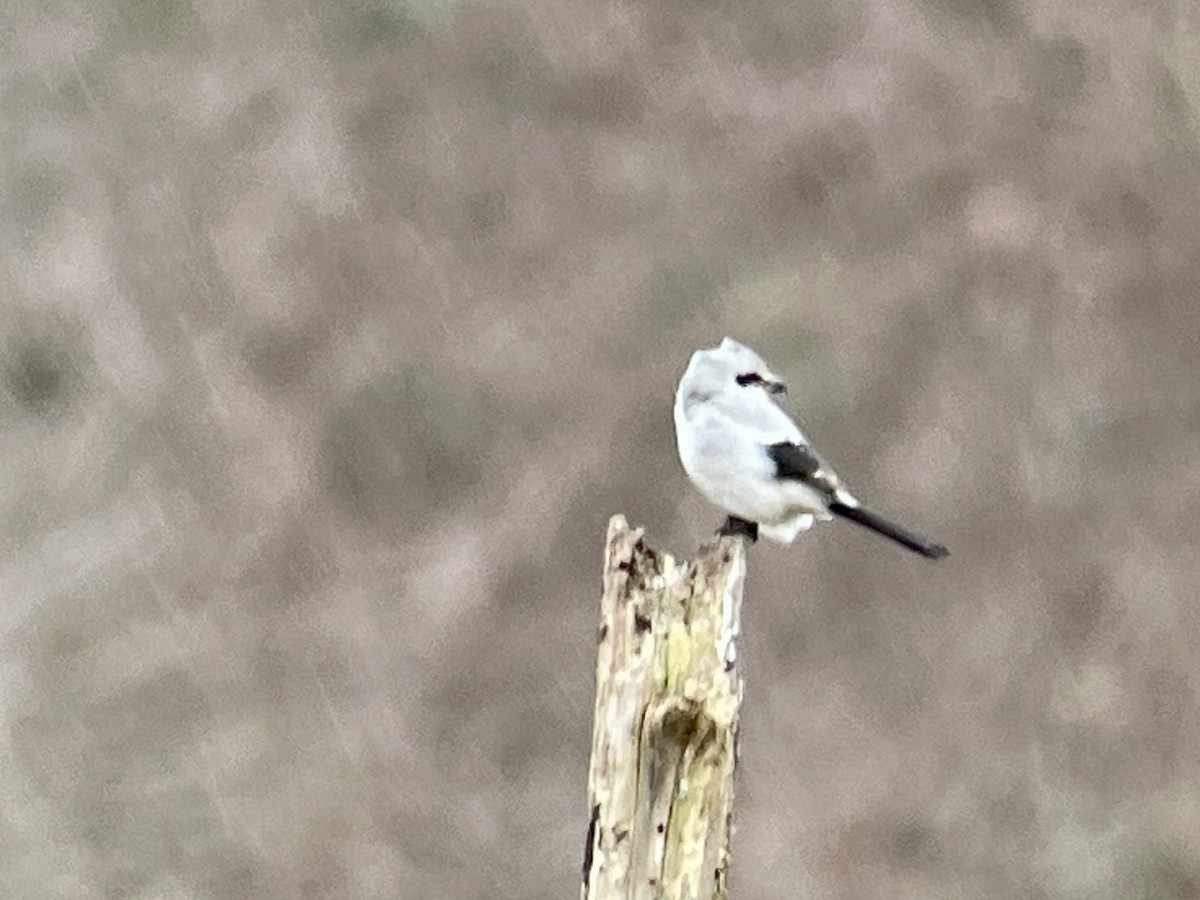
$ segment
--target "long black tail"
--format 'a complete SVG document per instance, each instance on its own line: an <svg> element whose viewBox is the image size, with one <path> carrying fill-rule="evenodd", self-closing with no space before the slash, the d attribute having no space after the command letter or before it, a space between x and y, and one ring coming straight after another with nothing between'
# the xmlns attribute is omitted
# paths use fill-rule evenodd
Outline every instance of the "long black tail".
<svg viewBox="0 0 1200 900"><path fill-rule="evenodd" d="M847 519L865 528L890 539L929 559L935 560L949 555L948 549L941 545L933 543L878 514L862 506L849 506L839 502L834 502L829 505L830 512L839 517Z"/></svg>

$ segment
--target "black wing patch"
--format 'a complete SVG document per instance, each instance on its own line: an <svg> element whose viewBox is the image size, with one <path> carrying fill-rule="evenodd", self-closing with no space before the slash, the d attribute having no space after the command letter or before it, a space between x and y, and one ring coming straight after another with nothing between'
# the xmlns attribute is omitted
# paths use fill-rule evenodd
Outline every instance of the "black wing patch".
<svg viewBox="0 0 1200 900"><path fill-rule="evenodd" d="M766 447L767 454L776 465L776 478L799 481L825 493L834 495L839 483L836 473L821 459L811 447L787 442L779 442Z"/></svg>

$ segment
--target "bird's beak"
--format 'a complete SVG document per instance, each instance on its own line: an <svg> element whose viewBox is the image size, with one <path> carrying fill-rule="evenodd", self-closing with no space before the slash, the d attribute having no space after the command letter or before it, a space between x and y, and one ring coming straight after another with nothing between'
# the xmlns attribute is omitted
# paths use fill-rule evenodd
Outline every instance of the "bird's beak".
<svg viewBox="0 0 1200 900"><path fill-rule="evenodd" d="M766 383L765 386L768 392L773 395L782 394L787 394L787 388L784 382L776 380L771 380Z"/></svg>

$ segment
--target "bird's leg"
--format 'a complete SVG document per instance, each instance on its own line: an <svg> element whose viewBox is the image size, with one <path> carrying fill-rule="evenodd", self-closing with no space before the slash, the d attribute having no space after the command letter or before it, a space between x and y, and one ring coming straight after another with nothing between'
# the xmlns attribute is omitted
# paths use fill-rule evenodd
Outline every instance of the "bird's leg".
<svg viewBox="0 0 1200 900"><path fill-rule="evenodd" d="M716 532L720 536L739 536L747 538L752 543L756 543L758 538L758 524L735 516L729 515Z"/></svg>

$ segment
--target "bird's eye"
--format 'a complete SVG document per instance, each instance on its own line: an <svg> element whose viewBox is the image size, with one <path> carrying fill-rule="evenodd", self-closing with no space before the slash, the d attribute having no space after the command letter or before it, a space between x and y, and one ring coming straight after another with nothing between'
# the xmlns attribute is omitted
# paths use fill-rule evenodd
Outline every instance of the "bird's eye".
<svg viewBox="0 0 1200 900"><path fill-rule="evenodd" d="M762 384L764 380L761 375L752 372L750 373L739 374L736 378L738 385L742 386L746 386Z"/></svg>

